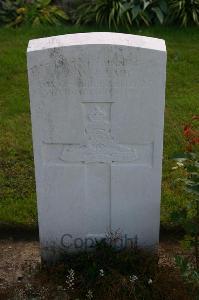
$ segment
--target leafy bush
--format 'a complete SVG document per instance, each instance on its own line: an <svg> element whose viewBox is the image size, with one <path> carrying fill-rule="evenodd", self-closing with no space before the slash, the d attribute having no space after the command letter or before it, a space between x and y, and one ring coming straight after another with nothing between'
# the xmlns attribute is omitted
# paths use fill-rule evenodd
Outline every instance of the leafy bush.
<svg viewBox="0 0 199 300"><path fill-rule="evenodd" d="M169 12L167 20L168 18L169 23L173 23L174 24L176 23L186 27L188 25L192 25L194 24L198 26L199 24L199 0L170 0L169 3Z"/></svg>
<svg viewBox="0 0 199 300"><path fill-rule="evenodd" d="M119 26L123 26L129 29L133 24L140 25L149 25L156 22L163 23L165 16L167 12L167 5L165 0L99 0L91 1L93 0L88 0L84 3L79 5L75 13L76 17L76 24L87 23L95 23L101 25L108 25L110 29L113 26L116 30Z"/></svg>
<svg viewBox="0 0 199 300"><path fill-rule="evenodd" d="M156 23L160 23L163 24L165 17L167 13L167 2L164 0L131 0L130 3L130 11L132 16L132 20L138 25L139 25L143 24L148 25Z"/></svg>
<svg viewBox="0 0 199 300"><path fill-rule="evenodd" d="M20 0L13 2L9 0L2 1L2 11L0 15L0 20L5 23L9 26L18 26L22 24L30 24L34 26L41 24L45 24L56 25L69 20L68 16L62 9L55 5L51 5L52 0L44 0L26 1Z"/></svg>
<svg viewBox="0 0 199 300"><path fill-rule="evenodd" d="M119 25L122 25L127 26L131 24L131 18L128 11L126 9L126 5L125 1L121 0L101 0L93 1L88 0L84 3L79 5L74 13L76 21L77 24L81 24L94 23L101 25L107 25L111 28L113 25L116 29Z"/></svg>
<svg viewBox="0 0 199 300"><path fill-rule="evenodd" d="M0 3L0 24L8 24L12 22L12 21L16 19L17 15L17 9L21 6L25 4L24 1L20 0L13 1L9 0L5 0L1 2Z"/></svg>

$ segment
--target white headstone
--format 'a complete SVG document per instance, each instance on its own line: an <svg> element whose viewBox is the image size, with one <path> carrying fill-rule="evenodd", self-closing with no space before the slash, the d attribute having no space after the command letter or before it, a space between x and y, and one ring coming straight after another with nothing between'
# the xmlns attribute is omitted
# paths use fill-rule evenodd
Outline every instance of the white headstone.
<svg viewBox="0 0 199 300"><path fill-rule="evenodd" d="M93 240L102 238L108 233L120 232L123 239L133 239L137 236L138 246L155 246L158 242L159 234L161 177L166 64L166 50L164 41L159 39L118 33L81 33L31 40L28 47L28 66L33 138L38 207L40 238L43 259L50 259L49 248L57 253L63 248L70 250L78 250L92 244Z"/></svg>

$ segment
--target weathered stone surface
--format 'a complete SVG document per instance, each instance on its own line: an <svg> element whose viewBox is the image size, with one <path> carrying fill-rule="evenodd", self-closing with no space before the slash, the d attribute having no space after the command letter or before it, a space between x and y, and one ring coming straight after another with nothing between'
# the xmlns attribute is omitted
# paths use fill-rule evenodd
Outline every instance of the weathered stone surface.
<svg viewBox="0 0 199 300"><path fill-rule="evenodd" d="M123 238L134 238L137 234L138 244L145 246L153 246L158 243L159 233L161 175L165 86L166 50L164 41L152 38L115 33L83 33L31 40L28 47L28 66L33 138L38 205L40 237L44 260L49 254L49 246L54 250L64 246L66 250L78 249L90 243L96 238L101 238L109 232L120 232Z"/></svg>

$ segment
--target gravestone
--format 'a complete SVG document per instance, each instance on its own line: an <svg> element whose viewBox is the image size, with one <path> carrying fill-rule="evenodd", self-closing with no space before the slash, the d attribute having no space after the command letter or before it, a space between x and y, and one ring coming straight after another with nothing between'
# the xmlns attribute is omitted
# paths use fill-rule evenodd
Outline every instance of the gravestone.
<svg viewBox="0 0 199 300"><path fill-rule="evenodd" d="M31 40L28 47L28 68L34 154L37 193L40 240L43 260L58 259L61 250L74 251L93 246L93 241L119 232L121 241L137 238L138 245L156 247L159 237L160 203L162 155L166 62L166 50L164 41L159 39L118 33L81 33Z"/></svg>

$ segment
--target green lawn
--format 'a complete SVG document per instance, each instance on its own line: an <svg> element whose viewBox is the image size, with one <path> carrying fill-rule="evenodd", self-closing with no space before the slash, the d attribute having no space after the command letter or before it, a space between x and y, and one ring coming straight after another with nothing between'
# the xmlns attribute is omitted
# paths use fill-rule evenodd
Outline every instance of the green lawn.
<svg viewBox="0 0 199 300"><path fill-rule="evenodd" d="M26 63L26 51L28 40L34 38L68 33L90 31L97 31L97 28L82 28L72 27L42 28L33 29L27 28L15 29L0 29L0 120L1 126L0 143L1 147L0 162L0 220L4 223L35 225L37 221L35 188L31 131ZM199 30L196 28L185 29L169 28L145 28L141 30L134 30L133 33L137 34L165 38L168 52L165 122L164 157L163 171L162 202L161 219L163 225L170 225L169 213L177 207L181 207L185 201L188 201L187 195L182 192L180 188L174 188L173 181L176 176L171 170L172 163L168 157L175 151L182 150L183 144L182 132L183 124L187 122L193 114L199 114Z"/></svg>

